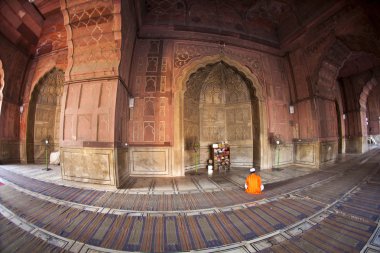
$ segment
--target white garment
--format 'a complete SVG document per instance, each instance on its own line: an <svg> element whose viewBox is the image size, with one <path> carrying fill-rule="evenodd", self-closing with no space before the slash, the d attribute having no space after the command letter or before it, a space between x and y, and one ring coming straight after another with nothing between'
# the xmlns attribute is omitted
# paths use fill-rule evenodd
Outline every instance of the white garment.
<svg viewBox="0 0 380 253"><path fill-rule="evenodd" d="M59 165L60 163L60 152L58 151L56 152L51 152L50 157L50 164L55 165Z"/></svg>
<svg viewBox="0 0 380 253"><path fill-rule="evenodd" d="M261 191L265 190L264 189L264 185L262 183L261 187Z"/></svg>

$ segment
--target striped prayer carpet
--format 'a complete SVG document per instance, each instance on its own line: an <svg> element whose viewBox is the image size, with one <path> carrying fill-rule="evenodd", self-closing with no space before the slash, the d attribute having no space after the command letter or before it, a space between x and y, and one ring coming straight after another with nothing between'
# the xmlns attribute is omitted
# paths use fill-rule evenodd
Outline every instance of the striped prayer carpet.
<svg viewBox="0 0 380 253"><path fill-rule="evenodd" d="M284 242L280 243L262 251L263 252L277 252L279 253L286 252L360 252L361 250L367 242L376 227L376 223L363 220L352 219L351 217L334 214L324 220L319 224L308 230L302 234Z"/></svg>
<svg viewBox="0 0 380 253"><path fill-rule="evenodd" d="M367 163L369 164L364 164L360 170L356 169L357 170L350 170L335 178L329 182L327 182L319 186L317 186L311 189L307 189L300 192L299 195L306 196L321 202L329 204L333 202L337 199L341 197L356 185L361 182L364 178L378 167L378 164L374 163Z"/></svg>
<svg viewBox="0 0 380 253"><path fill-rule="evenodd" d="M367 183L367 184L362 185L360 191L357 192L351 195L344 201L338 204L335 208L339 211L351 216L357 217L359 219L363 219L368 220L375 221L379 220L380 216L380 194L379 196L380 188L380 184Z"/></svg>
<svg viewBox="0 0 380 253"><path fill-rule="evenodd" d="M0 202L19 216L34 224L55 234L75 240L97 246L120 250L151 252L183 251L221 246L246 240L250 240L286 227L303 218L314 214L324 206L312 200L287 198L278 200L267 204L223 212L188 216L189 215L166 215L132 216L97 213L59 205L19 192L11 187L5 186L0 190Z"/></svg>
<svg viewBox="0 0 380 253"><path fill-rule="evenodd" d="M23 252L27 253L34 252L67 252L60 248L53 245L49 244L45 241L28 233L17 226L0 214L0 252L19 252L23 253Z"/></svg>
<svg viewBox="0 0 380 253"><path fill-rule="evenodd" d="M0 177L1 177L25 189L58 199L82 204L119 209L139 211L162 211L193 210L229 206L258 200L271 197L298 189L332 176L332 173L318 172L299 177L298 180L291 180L286 183L271 185L266 185L266 189L262 195L253 195L247 194L241 189L237 189L221 191L207 192L171 194L127 194L83 189L58 185L26 177L0 168Z"/></svg>
<svg viewBox="0 0 380 253"><path fill-rule="evenodd" d="M342 201L343 203L334 207L335 212L321 222L302 234L284 242L279 243L269 248L262 251L263 252L338 252L360 252L367 242L376 228L380 212L380 198L377 193L380 192L380 185L368 183L361 186L359 191Z"/></svg>

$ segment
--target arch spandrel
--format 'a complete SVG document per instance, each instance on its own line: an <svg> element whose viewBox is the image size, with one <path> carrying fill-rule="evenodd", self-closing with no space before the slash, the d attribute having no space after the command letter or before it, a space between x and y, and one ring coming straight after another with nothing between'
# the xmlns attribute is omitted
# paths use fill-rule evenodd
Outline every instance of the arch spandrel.
<svg viewBox="0 0 380 253"><path fill-rule="evenodd" d="M236 69L241 73L248 79L250 80L255 90L255 95L259 100L264 101L266 96L265 94L265 90L262 83L256 75L252 73L250 69L241 63L228 57L224 55L215 55L213 56L207 56L200 59L189 61L185 66L181 68L179 74L175 78L177 87L175 87L175 92L182 91L183 93L186 89L186 83L189 79L191 75L195 73L199 69L206 67L207 65L214 64L218 62L224 62L228 65Z"/></svg>

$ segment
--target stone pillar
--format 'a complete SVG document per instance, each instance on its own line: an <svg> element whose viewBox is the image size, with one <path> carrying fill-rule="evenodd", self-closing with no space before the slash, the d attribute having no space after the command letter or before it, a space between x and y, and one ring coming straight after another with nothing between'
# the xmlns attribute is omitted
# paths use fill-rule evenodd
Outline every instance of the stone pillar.
<svg viewBox="0 0 380 253"><path fill-rule="evenodd" d="M118 122L115 115L118 103L122 103L121 110L127 110L125 105L129 100L118 97L118 91L125 88L119 76L119 65L121 57L121 1L104 0L100 1L88 0L75 1L71 0L61 0L61 7L67 32L68 56L68 66L65 72L65 81L61 114L61 153L62 175L64 179L86 182L118 186L123 182L119 182L117 156L119 143L117 142L116 131Z"/></svg>

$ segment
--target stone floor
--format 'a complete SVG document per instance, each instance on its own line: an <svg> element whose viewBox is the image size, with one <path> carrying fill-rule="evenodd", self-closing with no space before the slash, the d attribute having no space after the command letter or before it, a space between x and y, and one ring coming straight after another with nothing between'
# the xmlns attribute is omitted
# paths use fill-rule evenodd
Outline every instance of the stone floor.
<svg viewBox="0 0 380 253"><path fill-rule="evenodd" d="M123 188L117 190L106 186L86 184L62 180L58 166L50 166L53 170L45 171L41 165L0 165L0 252L29 252L32 248L39 252L189 252L380 252L380 153L380 147L375 148L363 155L346 155L319 170L301 167L292 167L259 171L266 188L262 195L246 195L243 190L244 180L248 173L247 169L232 168L228 171L216 171L210 174L201 169L198 174L188 173L185 177L171 178L131 178Z"/></svg>

